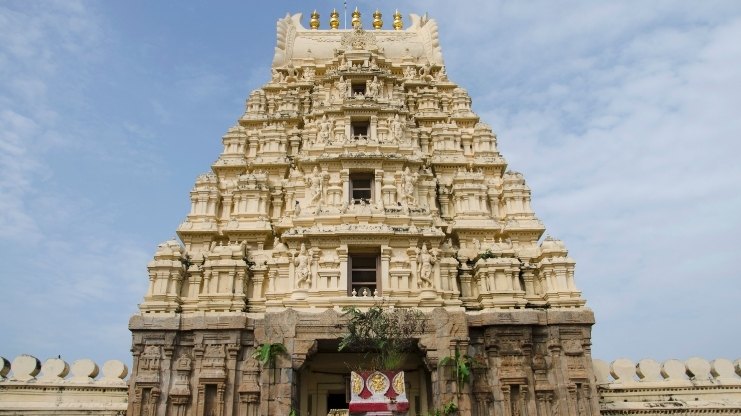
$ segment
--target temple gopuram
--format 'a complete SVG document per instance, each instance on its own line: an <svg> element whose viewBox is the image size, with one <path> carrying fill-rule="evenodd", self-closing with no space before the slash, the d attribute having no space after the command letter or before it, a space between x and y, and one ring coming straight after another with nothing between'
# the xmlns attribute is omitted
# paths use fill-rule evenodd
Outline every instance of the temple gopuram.
<svg viewBox="0 0 741 416"><path fill-rule="evenodd" d="M378 11L366 26L356 9L349 29L340 29L339 13L331 12L328 29L320 29L319 14L313 12L306 28L297 13L277 22L277 41L269 82L248 96L244 115L222 136L223 151L207 172L198 176L190 195L191 211L177 230L178 238L160 244L148 266L149 286L138 313L130 319L134 358L129 390L128 415L226 416L347 414L350 397L389 384L409 402L406 410L362 414L429 414L453 402L460 415L598 415L600 411L590 350L590 332L594 319L574 281L574 263L562 241L544 236L545 228L531 208L531 193L522 174L508 169L491 127L474 114L469 93L447 76L435 20L412 14L406 23L397 10L387 30ZM337 350L347 322L343 307L354 307L361 311L378 305L388 310L415 309L427 318L427 327L402 365L405 377L393 383L381 373L372 382L351 379L352 368L361 368L365 353ZM470 377L462 384L444 357L469 356ZM284 351L267 366L257 360L258 348L279 344Z"/></svg>

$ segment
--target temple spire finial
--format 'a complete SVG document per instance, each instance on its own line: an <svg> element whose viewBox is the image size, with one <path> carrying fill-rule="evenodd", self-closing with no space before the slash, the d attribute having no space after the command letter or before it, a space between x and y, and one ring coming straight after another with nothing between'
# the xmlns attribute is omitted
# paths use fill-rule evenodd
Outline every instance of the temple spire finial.
<svg viewBox="0 0 741 416"><path fill-rule="evenodd" d="M397 8L393 16L393 26L395 30L400 30L403 28L403 24L402 17L401 13L400 13Z"/></svg>
<svg viewBox="0 0 741 416"><path fill-rule="evenodd" d="M333 10L330 15L330 19L329 23L331 29L338 29L340 23L339 18L339 14L336 9L333 9Z"/></svg>
<svg viewBox="0 0 741 416"><path fill-rule="evenodd" d="M357 29L362 28L361 14L358 9L357 6L354 11L352 13L352 18L351 22L354 29Z"/></svg>
<svg viewBox="0 0 741 416"><path fill-rule="evenodd" d="M320 17L316 9L312 12L310 22L310 26L312 30L316 30L319 28L320 24L319 17Z"/></svg>
<svg viewBox="0 0 741 416"><path fill-rule="evenodd" d="M383 25L382 16L381 12L377 9L376 10L373 14L374 19L373 20L373 25L374 29L379 30L381 29Z"/></svg>

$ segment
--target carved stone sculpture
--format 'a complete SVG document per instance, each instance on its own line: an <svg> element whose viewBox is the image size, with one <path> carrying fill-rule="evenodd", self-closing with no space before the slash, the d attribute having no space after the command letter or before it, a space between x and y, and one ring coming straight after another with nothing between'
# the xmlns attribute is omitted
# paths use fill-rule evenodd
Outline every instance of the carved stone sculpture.
<svg viewBox="0 0 741 416"><path fill-rule="evenodd" d="M298 255L294 255L294 264L296 268L296 288L302 289L311 285L311 275L310 264L312 253L310 249L308 252L304 244L302 242Z"/></svg>

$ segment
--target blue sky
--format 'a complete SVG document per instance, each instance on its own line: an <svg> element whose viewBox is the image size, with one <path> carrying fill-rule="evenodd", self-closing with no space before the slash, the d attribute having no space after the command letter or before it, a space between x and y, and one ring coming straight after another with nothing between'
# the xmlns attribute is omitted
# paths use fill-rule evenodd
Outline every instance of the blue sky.
<svg viewBox="0 0 741 416"><path fill-rule="evenodd" d="M437 20L449 77L471 93L475 111L498 133L499 147L513 170L523 172L534 193L533 206L553 236L564 240L577 262L576 281L596 315L592 350L595 358L738 358L741 278L738 266L741 198L741 5L738 1L570 2L462 2L414 0L402 2L348 2L350 8L359 5L367 25L372 10L379 6L389 26L392 12L428 14ZM81 358L130 360L127 323L147 289L146 265L158 243L170 238L189 210L189 191L197 174L206 171L221 151L221 137L243 112L245 97L269 79L277 19L290 12L320 11L324 28L332 7L342 8L342 1L211 2L149 1L101 2L6 1L0 2L0 254L1 263L0 355L10 359L25 352L44 359L60 354L69 361Z"/></svg>

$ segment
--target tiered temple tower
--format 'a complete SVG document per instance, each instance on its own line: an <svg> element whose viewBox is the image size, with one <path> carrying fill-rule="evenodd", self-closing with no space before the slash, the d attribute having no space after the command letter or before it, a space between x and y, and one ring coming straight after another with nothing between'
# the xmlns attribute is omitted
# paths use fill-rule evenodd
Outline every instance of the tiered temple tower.
<svg viewBox="0 0 741 416"><path fill-rule="evenodd" d="M343 406L350 366L359 356L337 352L336 341L343 331L342 306L418 308L430 318L429 332L419 339L420 351L405 364L410 415L430 411L457 397L463 415L598 415L599 411L590 354L590 330L594 318L574 283L574 263L561 241L542 236L545 228L530 208L531 193L521 173L508 171L491 128L472 111L469 94L447 77L434 20L412 14L406 30L397 11L391 30L382 30L381 13L374 14L373 29L363 29L359 13L353 15L352 29L340 30L337 12L331 14L330 29L320 30L316 11L305 29L298 14L280 19L270 82L248 95L245 113L222 139L224 150L208 172L199 176L191 193L191 211L178 229L179 239L161 243L148 267L150 283L139 313L132 318L134 366L130 385L129 416L158 415L288 415L292 407L300 415L325 415L329 409ZM458 348L475 358L471 381L458 392L451 369L437 364ZM281 342L287 350L271 368L262 368L252 356L257 345Z"/></svg>

